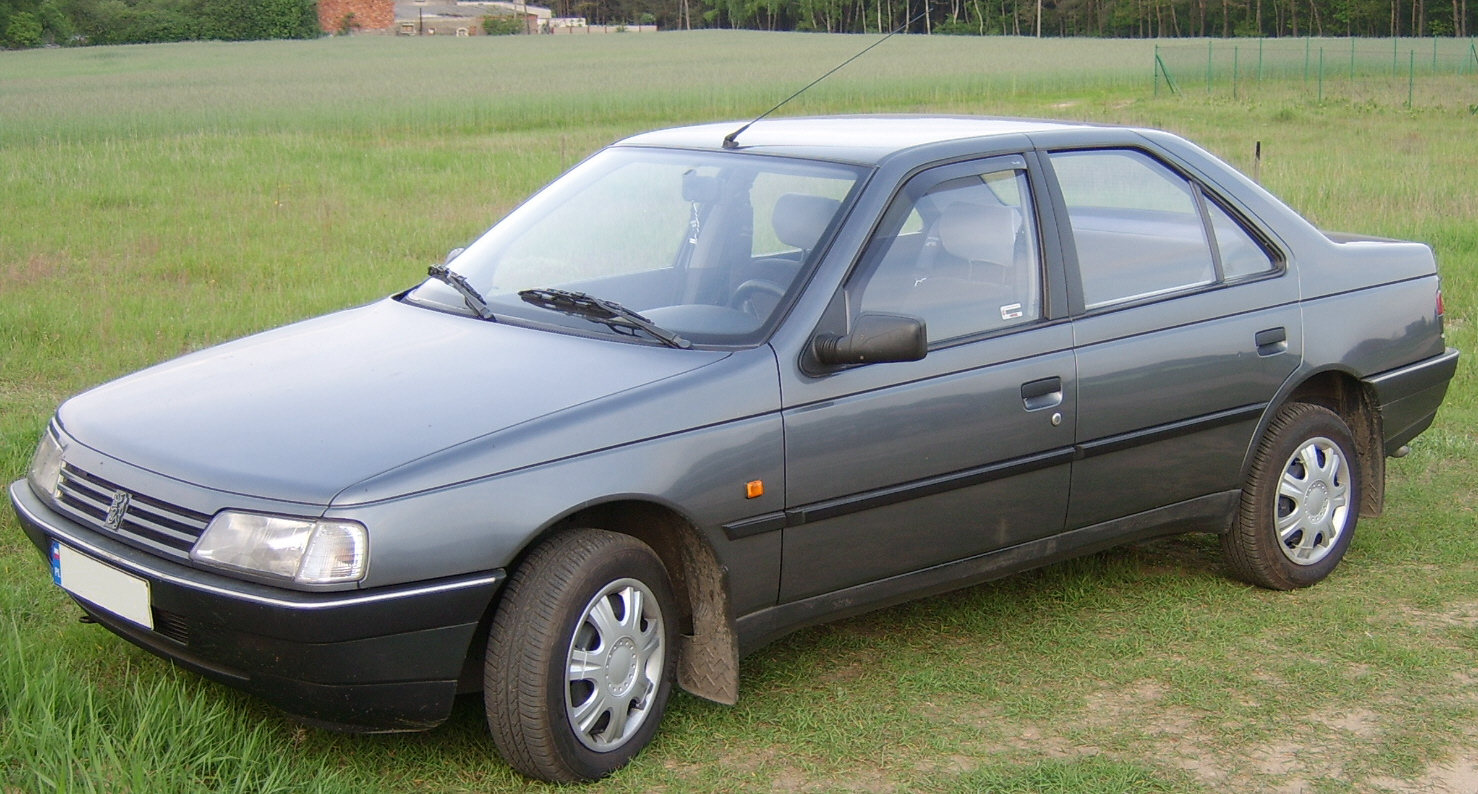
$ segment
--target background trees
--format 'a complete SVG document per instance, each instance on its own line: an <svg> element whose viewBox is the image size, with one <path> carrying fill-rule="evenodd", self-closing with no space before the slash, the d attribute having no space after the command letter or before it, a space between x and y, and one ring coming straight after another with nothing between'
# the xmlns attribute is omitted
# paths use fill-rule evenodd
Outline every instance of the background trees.
<svg viewBox="0 0 1478 794"><path fill-rule="evenodd" d="M547 0L557 16L581 16L594 24L653 23L666 30L704 27L866 33L892 30L908 21L908 33L979 35L1074 36L1129 38L1351 36L1358 37L1469 36L1475 34L1469 0ZM10 47L81 43L104 44L208 39L237 40L320 36L314 0L0 0L0 43Z"/></svg>
<svg viewBox="0 0 1478 794"><path fill-rule="evenodd" d="M1148 37L1217 37L1356 36L1369 37L1466 36L1474 34L1468 0L1040 0L1042 36ZM683 28L683 8L688 7L691 27L710 27L841 32L884 32L918 16L907 32L988 35L1035 35L1039 10L1036 0L685 0L559 0L554 3L556 15L584 15L594 22L635 21L642 13L651 13L664 29Z"/></svg>
<svg viewBox="0 0 1478 794"><path fill-rule="evenodd" d="M10 47L32 47L42 45L145 43L202 39L243 40L279 38L310 38L320 35L315 0L0 0L0 33L4 33L4 43Z"/></svg>

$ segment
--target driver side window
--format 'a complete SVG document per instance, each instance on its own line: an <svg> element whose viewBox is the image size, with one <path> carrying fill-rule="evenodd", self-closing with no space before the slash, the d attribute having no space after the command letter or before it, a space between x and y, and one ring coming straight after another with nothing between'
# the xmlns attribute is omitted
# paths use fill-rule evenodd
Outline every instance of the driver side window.
<svg viewBox="0 0 1478 794"><path fill-rule="evenodd" d="M862 258L860 287L849 290L856 311L911 315L925 320L930 343L991 332L1036 320L1041 316L1041 267L1029 189L1024 167L1014 166L961 175L961 168L952 166L916 176L895 200Z"/></svg>

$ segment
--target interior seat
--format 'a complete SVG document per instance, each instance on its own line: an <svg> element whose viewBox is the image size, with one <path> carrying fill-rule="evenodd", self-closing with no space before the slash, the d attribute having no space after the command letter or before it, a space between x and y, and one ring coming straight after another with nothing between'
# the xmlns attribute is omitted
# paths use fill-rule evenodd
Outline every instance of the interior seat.
<svg viewBox="0 0 1478 794"><path fill-rule="evenodd" d="M1023 307L1017 288L1020 215L1013 207L957 202L947 207L933 225L931 236L938 244L925 246L919 265L920 275L902 304L904 313L924 317L928 323L931 339L945 339L991 329L1022 317L1030 307Z"/></svg>
<svg viewBox="0 0 1478 794"><path fill-rule="evenodd" d="M776 237L783 245L799 250L784 255L755 259L736 268L731 279L731 294L750 306L750 311L763 319L779 304L780 296L768 291L746 288L744 296L739 294L740 288L749 281L766 282L782 290L788 290L838 210L841 202L828 197L786 192L776 200L771 217L771 223Z"/></svg>

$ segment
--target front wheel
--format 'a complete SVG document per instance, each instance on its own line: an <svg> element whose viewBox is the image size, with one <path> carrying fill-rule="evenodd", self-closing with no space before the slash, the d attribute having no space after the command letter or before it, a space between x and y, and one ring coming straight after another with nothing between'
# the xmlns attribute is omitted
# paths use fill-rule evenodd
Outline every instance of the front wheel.
<svg viewBox="0 0 1478 794"><path fill-rule="evenodd" d="M496 745L508 764L528 776L557 783L598 779L627 764L652 739L664 710L672 685L675 610L664 566L650 548L635 538L602 530L582 529L559 533L536 548L508 581L490 631L484 674L484 698L488 723Z"/></svg>
<svg viewBox="0 0 1478 794"><path fill-rule="evenodd" d="M1340 562L1353 537L1359 513L1361 486L1353 437L1341 417L1326 408L1295 402L1280 409L1259 446L1242 497L1238 520L1223 538L1224 553L1233 573L1240 579L1269 589L1287 590L1312 585L1326 578Z"/></svg>

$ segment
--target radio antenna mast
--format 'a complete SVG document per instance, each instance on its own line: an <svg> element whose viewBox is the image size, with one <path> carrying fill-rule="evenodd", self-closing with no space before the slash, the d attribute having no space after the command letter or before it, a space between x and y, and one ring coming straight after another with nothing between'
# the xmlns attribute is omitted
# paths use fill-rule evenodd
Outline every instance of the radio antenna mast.
<svg viewBox="0 0 1478 794"><path fill-rule="evenodd" d="M924 11L912 18L907 20L883 37L841 63L766 111L751 121L725 136L722 144L724 149L733 149L738 148L737 137L755 124L814 86L833 74L864 55L869 51L903 30L924 16Z"/></svg>

